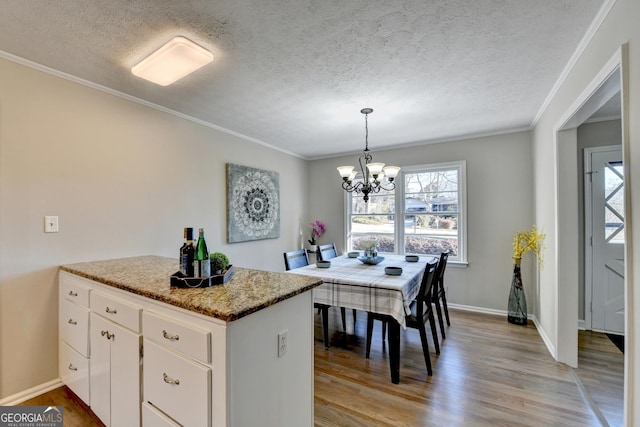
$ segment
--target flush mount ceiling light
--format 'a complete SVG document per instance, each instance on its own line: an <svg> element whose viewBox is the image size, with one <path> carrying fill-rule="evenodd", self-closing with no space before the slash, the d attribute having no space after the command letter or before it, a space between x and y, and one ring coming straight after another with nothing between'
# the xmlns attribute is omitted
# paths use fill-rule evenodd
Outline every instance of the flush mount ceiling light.
<svg viewBox="0 0 640 427"><path fill-rule="evenodd" d="M213 54L200 46L181 36L177 36L131 69L132 73L137 76L162 86L167 86L195 71L213 60Z"/></svg>
<svg viewBox="0 0 640 427"><path fill-rule="evenodd" d="M368 202L370 193L377 193L381 190L391 190L395 188L394 180L400 171L400 167L394 166L387 166L383 163L372 163L373 158L368 148L368 115L372 113L374 109L368 108L364 108L360 112L365 115L365 148L362 155L359 157L360 171L363 177L362 181L354 182L357 172L353 166L341 166L337 168L339 173L343 180L342 187L345 191L363 195L364 203Z"/></svg>

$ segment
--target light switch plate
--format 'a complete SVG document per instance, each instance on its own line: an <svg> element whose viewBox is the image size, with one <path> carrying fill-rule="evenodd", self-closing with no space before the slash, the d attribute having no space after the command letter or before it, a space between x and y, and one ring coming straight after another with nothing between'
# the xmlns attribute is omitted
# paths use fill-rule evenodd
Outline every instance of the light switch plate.
<svg viewBox="0 0 640 427"><path fill-rule="evenodd" d="M59 232L59 227L58 216L45 216L44 219L44 229L45 233L55 233Z"/></svg>

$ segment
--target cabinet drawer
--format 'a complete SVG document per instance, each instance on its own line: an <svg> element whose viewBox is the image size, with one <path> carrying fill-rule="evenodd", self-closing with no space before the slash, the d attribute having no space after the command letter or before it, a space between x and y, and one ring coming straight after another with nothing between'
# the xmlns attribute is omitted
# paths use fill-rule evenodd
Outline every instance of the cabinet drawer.
<svg viewBox="0 0 640 427"><path fill-rule="evenodd" d="M72 303L67 300L63 300L61 305L60 322L61 339L64 341L85 357L89 356L88 334L89 328L89 310L78 305Z"/></svg>
<svg viewBox="0 0 640 427"><path fill-rule="evenodd" d="M142 407L142 427L180 427L180 425L175 422L168 417L156 408L146 402L143 402Z"/></svg>
<svg viewBox="0 0 640 427"><path fill-rule="evenodd" d="M59 277L61 295L67 300L87 308L89 307L89 300L90 288L82 283L79 277L61 271Z"/></svg>
<svg viewBox="0 0 640 427"><path fill-rule="evenodd" d="M63 382L83 401L90 406L89 393L89 360L63 342L60 342L59 349L59 374Z"/></svg>
<svg viewBox="0 0 640 427"><path fill-rule="evenodd" d="M184 353L205 363L210 363L210 332L182 322L169 317L157 314L152 312L144 311L142 315L143 321L143 335L168 348Z"/></svg>
<svg viewBox="0 0 640 427"><path fill-rule="evenodd" d="M141 314L142 309L138 306L112 296L104 294L99 292L93 291L90 297L90 306L91 310L98 314L135 332L140 332Z"/></svg>
<svg viewBox="0 0 640 427"><path fill-rule="evenodd" d="M211 370L204 366L186 359L171 351L161 347L144 337L143 385L144 401L150 403L182 425L191 426L211 426Z"/></svg>

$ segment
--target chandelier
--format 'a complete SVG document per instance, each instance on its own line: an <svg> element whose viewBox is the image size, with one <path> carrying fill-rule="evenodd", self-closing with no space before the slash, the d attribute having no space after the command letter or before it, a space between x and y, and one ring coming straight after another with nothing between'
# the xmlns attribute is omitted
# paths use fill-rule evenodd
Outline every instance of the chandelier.
<svg viewBox="0 0 640 427"><path fill-rule="evenodd" d="M394 180L400 170L400 167L394 166L387 166L383 163L372 163L372 156L369 151L368 146L368 115L372 113L374 109L368 108L364 108L360 112L365 115L365 148L362 154L359 158L360 170L364 178L364 180L353 183L358 172L353 166L341 166L337 168L338 171L343 180L342 187L345 191L363 195L364 203L368 202L370 193L378 193L381 189L388 190L393 190L395 186Z"/></svg>

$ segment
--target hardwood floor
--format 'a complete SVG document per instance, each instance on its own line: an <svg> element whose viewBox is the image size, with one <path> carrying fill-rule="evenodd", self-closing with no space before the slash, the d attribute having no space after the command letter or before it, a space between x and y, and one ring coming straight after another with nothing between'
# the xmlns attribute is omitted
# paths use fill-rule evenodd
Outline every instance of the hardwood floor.
<svg viewBox="0 0 640 427"><path fill-rule="evenodd" d="M391 427L440 425L453 426L605 426L581 395L575 376L579 377L587 394L597 404L610 426L621 425L623 361L597 334L585 338L581 332L581 351L580 366L573 375L569 367L553 361L532 323L525 327L509 324L504 317L450 310L452 326L447 329L447 338L441 345L441 354L436 356L431 345L434 376L427 377L418 332L414 330L402 330L400 384L394 386L390 380L387 349L381 338L380 323L376 321L370 359L365 359L366 313L358 313L355 331L352 318L348 315L347 334L343 333L338 309L332 308L330 312L331 348L324 349L320 317L315 318L315 427L333 426L387 426ZM64 387L23 403L30 405L65 405L65 426L101 426L95 415Z"/></svg>
<svg viewBox="0 0 640 427"><path fill-rule="evenodd" d="M623 425L624 363L624 355L609 339L605 334L591 331L579 331L578 339L579 351L578 367L576 373L601 415L611 427Z"/></svg>
<svg viewBox="0 0 640 427"><path fill-rule="evenodd" d="M63 406L64 427L104 427L104 425L83 401L77 397L72 391L64 386L21 403L19 404L23 406Z"/></svg>
<svg viewBox="0 0 640 427"><path fill-rule="evenodd" d="M447 329L447 339L441 344L441 354L437 357L432 351L433 377L427 377L418 332L413 330L402 330L400 385L390 383L387 353L380 339L380 324L376 322L370 360L364 359L366 323L365 315L358 316L355 333L344 338L339 329L332 332L332 347L324 351L316 341L315 364L315 423L316 427L331 426L415 426L437 424L451 426L485 425L536 426L598 426L603 425L583 399L568 367L553 361L532 323L525 327L509 324L504 317L450 310L452 326ZM341 329L338 316L334 313L329 324ZM320 330L316 330L316 337L320 337Z"/></svg>

